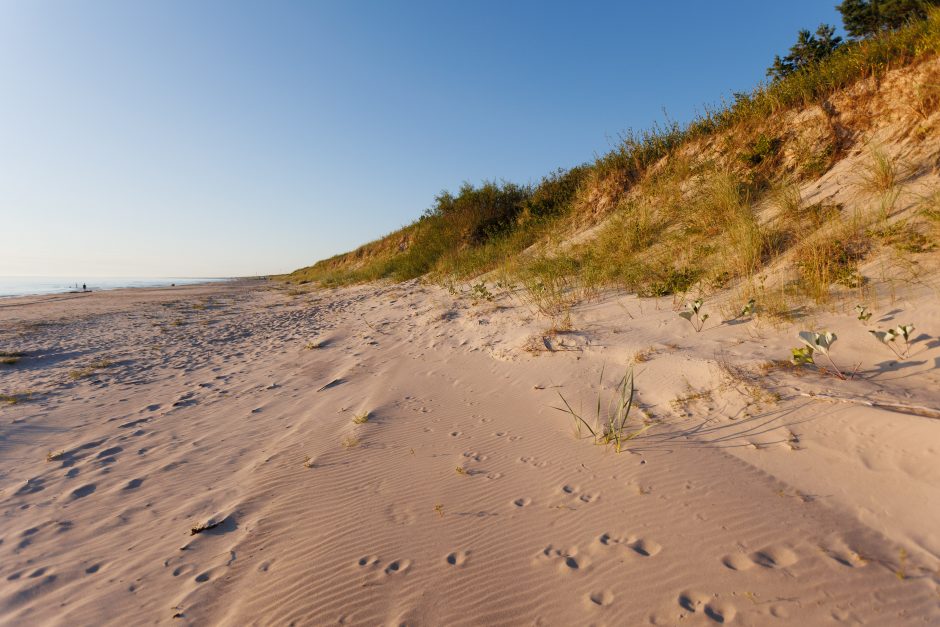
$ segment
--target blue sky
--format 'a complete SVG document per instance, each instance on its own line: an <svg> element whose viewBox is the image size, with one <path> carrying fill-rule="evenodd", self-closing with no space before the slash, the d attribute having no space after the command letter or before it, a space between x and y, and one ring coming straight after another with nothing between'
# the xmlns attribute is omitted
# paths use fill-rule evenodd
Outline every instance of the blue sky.
<svg viewBox="0 0 940 627"><path fill-rule="evenodd" d="M135 276L230 276L290 271L387 233L419 216L439 191L490 178L533 182L552 169L577 165L610 148L619 133L669 117L684 123L705 105L757 84L776 53L785 53L800 28L839 22L834 0L688 2L372 2L44 1L10 0L0 7L0 275Z"/></svg>

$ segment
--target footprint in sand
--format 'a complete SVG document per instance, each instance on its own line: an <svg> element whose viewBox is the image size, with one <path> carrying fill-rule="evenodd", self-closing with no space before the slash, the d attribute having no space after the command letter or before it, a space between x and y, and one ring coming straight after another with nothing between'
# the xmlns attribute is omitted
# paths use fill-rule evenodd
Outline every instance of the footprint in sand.
<svg viewBox="0 0 940 627"><path fill-rule="evenodd" d="M722 564L728 569L736 571L745 571L754 567L755 563L746 555L738 553L736 554L730 554L723 557L721 559Z"/></svg>
<svg viewBox="0 0 940 627"><path fill-rule="evenodd" d="M593 502L599 498L599 493L582 493L580 487L570 484L566 484L561 487L561 493L575 497L582 502L587 503Z"/></svg>
<svg viewBox="0 0 940 627"><path fill-rule="evenodd" d="M370 555L360 558L357 562L358 566L362 568L369 567L376 567L379 563L379 557L375 555Z"/></svg>
<svg viewBox="0 0 940 627"><path fill-rule="evenodd" d="M614 596L612 592L608 590L590 592L587 596L587 598L589 605L603 607L611 605L614 599Z"/></svg>
<svg viewBox="0 0 940 627"><path fill-rule="evenodd" d="M752 561L761 566L767 568L785 568L794 564L798 561L798 557L795 552L786 547L780 546L770 546L754 553L750 557Z"/></svg>
<svg viewBox="0 0 940 627"><path fill-rule="evenodd" d="M713 621L719 623L730 623L736 617L736 609L732 604L717 600L712 600L704 606L704 614Z"/></svg>
<svg viewBox="0 0 940 627"><path fill-rule="evenodd" d="M70 496L71 500L74 500L85 497L95 492L97 488L96 484L88 484L76 489L72 492Z"/></svg>
<svg viewBox="0 0 940 627"><path fill-rule="evenodd" d="M700 592L689 590L684 590L678 597L678 603L683 609L694 613L703 610L706 603L708 603L710 599L709 595Z"/></svg>
<svg viewBox="0 0 940 627"><path fill-rule="evenodd" d="M868 565L869 560L864 557L845 543L841 538L818 547L824 554L841 566L851 568L861 568Z"/></svg>
<svg viewBox="0 0 940 627"><path fill-rule="evenodd" d="M411 566L411 560L405 559L400 560L396 560L388 564L384 571L386 575L389 575L406 572Z"/></svg>
<svg viewBox="0 0 940 627"><path fill-rule="evenodd" d="M640 538L633 541L628 541L627 546L629 547L638 554L645 557L651 557L657 555L662 550L662 546L654 541L642 538Z"/></svg>
<svg viewBox="0 0 940 627"><path fill-rule="evenodd" d="M518 508L522 508L527 506L532 503L532 499L528 497L524 497L516 499L512 502L512 505Z"/></svg>
<svg viewBox="0 0 940 627"><path fill-rule="evenodd" d="M609 533L604 533L597 540L602 546L611 546L615 544L622 544L637 554L643 557L652 557L661 552L662 546L656 541L645 538L633 536L621 537L616 537Z"/></svg>
<svg viewBox="0 0 940 627"><path fill-rule="evenodd" d="M450 565L460 567L464 565L467 561L469 557L470 553L469 551L457 551L449 554L445 557L445 561Z"/></svg>
<svg viewBox="0 0 940 627"><path fill-rule="evenodd" d="M583 557L578 555L578 548L575 547L565 550L554 548L553 545L549 545L536 556L536 563L554 563L558 571L562 573L582 571L589 566L589 562Z"/></svg>
<svg viewBox="0 0 940 627"><path fill-rule="evenodd" d="M453 431L448 434L452 437L460 437L462 434L462 432L460 431Z"/></svg>

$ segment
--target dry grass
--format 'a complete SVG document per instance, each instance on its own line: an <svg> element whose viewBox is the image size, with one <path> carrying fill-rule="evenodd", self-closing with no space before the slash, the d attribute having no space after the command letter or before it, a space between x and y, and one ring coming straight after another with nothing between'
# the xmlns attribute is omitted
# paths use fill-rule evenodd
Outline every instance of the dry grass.
<svg viewBox="0 0 940 627"><path fill-rule="evenodd" d="M94 375L100 370L108 368L114 365L114 362L106 359L101 359L93 362L87 366L79 369L71 370L68 374L69 379L75 381Z"/></svg>

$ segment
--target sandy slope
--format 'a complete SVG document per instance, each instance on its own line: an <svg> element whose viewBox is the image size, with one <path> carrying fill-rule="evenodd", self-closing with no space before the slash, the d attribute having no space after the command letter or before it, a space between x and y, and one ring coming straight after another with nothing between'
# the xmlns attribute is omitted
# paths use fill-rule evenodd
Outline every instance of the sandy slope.
<svg viewBox="0 0 940 627"><path fill-rule="evenodd" d="M14 624L582 624L903 625L940 623L940 486L939 420L801 394L881 399L940 408L940 320L936 292L924 286L877 308L874 326L913 320L921 336L909 360L897 365L849 312L834 311L784 328L753 319L693 331L668 302L609 296L575 310L573 332L553 336L511 293L477 304L428 286L364 287L294 296L247 284L0 301L0 350L28 351L21 363L0 370L0 393L33 390L33 398L0 410L0 622ZM573 438L571 420L553 408L561 391L574 405L594 403L603 364L612 373L635 361L641 407L655 425L621 455ZM797 329L826 326L841 333L834 359L860 374L853 382L764 365L787 356ZM196 536L189 529L209 521L221 524ZM104 358L113 364L74 374ZM364 410L371 413L364 425L352 422Z"/></svg>

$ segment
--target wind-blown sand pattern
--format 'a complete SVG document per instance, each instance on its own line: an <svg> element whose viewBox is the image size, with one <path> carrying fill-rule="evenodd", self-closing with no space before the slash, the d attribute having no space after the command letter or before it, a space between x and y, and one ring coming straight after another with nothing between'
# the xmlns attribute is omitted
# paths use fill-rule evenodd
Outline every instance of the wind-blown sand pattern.
<svg viewBox="0 0 940 627"><path fill-rule="evenodd" d="M760 319L708 324L700 335L676 314L671 301L609 295L575 309L571 332L554 334L509 292L477 304L427 285L368 286L291 295L256 281L233 284L0 301L0 349L26 352L20 363L0 369L0 392L22 400L0 407L0 618L3 624L313 624L768 625L920 625L940 623L940 462L937 419L829 399L893 399L909 406L940 408L940 316L926 287L879 309L873 321L915 322L919 339L910 359L898 366L850 313L821 314L814 322L840 332L838 362L849 368L860 361L859 377L850 381L765 364L788 357L798 326L775 327ZM654 425L619 454L574 438L571 418L554 409L561 393L575 406L595 403L602 366L614 377L634 362L639 404Z"/></svg>

